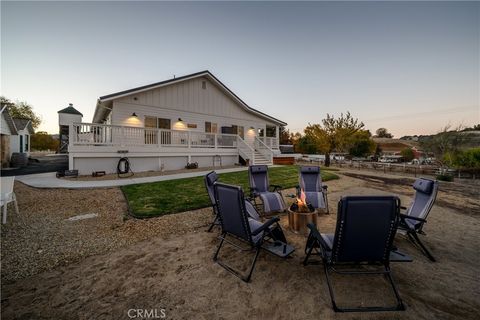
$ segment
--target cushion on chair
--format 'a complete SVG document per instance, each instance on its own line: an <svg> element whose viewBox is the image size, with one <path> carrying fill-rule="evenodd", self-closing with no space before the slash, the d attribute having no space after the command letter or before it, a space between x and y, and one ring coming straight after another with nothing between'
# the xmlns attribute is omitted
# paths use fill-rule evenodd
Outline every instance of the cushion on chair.
<svg viewBox="0 0 480 320"><path fill-rule="evenodd" d="M258 221L259 219L260 221L260 217L257 211L252 204L247 200L245 200L245 207L247 212L250 217Z"/></svg>
<svg viewBox="0 0 480 320"><path fill-rule="evenodd" d="M266 173L268 171L268 167L265 165L255 165L250 167L250 171L253 173Z"/></svg>
<svg viewBox="0 0 480 320"><path fill-rule="evenodd" d="M326 207L324 199L324 196L322 192L305 192L306 199L307 203L311 204L314 208L318 208L325 209Z"/></svg>
<svg viewBox="0 0 480 320"><path fill-rule="evenodd" d="M262 200L264 208L264 212L268 213L269 212L280 211L284 211L285 209L285 205L282 196L277 192L261 192L263 193L259 193L259 195Z"/></svg>
<svg viewBox="0 0 480 320"><path fill-rule="evenodd" d="M301 173L319 173L320 171L320 167L316 166L302 166L300 170Z"/></svg>
<svg viewBox="0 0 480 320"><path fill-rule="evenodd" d="M423 193L430 194L432 191L434 182L433 181L421 178L419 179L418 179L414 182L413 187L415 190Z"/></svg>
<svg viewBox="0 0 480 320"><path fill-rule="evenodd" d="M263 225L263 223L252 218L248 218L249 226L250 226L250 230L252 233ZM252 234L252 239L255 244L256 244L262 239L264 232L260 232L260 233L254 236Z"/></svg>

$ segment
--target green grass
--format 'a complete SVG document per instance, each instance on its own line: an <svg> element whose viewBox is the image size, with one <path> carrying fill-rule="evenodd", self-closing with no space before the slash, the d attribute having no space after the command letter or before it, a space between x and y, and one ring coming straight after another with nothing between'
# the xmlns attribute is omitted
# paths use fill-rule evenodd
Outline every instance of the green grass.
<svg viewBox="0 0 480 320"><path fill-rule="evenodd" d="M131 212L134 216L141 217L150 217L186 211L210 206L210 202L204 185L203 176L199 177L181 179L157 182L153 183L124 186L122 188L130 207ZM269 175L270 183L280 185L284 188L290 188L295 187L298 183L298 166L283 166L277 167L269 168ZM243 186L242 187L246 193L249 189L247 170L242 172L225 173L219 175L219 181L230 184ZM338 179L338 176L328 171L322 171L322 177L323 181Z"/></svg>

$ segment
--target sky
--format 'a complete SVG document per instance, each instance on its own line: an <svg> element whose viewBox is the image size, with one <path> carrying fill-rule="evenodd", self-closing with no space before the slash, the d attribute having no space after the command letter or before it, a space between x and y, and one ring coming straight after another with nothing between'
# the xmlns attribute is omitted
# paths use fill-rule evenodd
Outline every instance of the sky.
<svg viewBox="0 0 480 320"><path fill-rule="evenodd" d="M249 105L288 123L288 130L302 132L307 123L320 123L327 113L335 115L349 111L373 132L380 127L385 127L396 136L435 133L448 124L470 126L480 122L480 2L176 2L11 2L1 1L1 95L13 100L27 101L44 120L39 130L58 133L58 111L71 103L84 114L83 122L90 122L99 96L204 70L210 71Z"/></svg>

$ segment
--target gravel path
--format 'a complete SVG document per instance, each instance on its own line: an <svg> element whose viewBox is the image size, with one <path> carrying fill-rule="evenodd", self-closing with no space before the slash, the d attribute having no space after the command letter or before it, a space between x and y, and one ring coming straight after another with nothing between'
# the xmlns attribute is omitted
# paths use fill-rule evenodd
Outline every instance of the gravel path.
<svg viewBox="0 0 480 320"><path fill-rule="evenodd" d="M138 220L126 216L127 205L122 192L118 188L83 190L36 189L17 182L15 187L20 213L16 216L13 207L9 207L8 223L1 228L2 281L10 281L34 275L60 266L79 261L88 256L108 252L156 236L166 237L171 234L179 234L191 231L207 225L212 217L211 209L207 208L148 220ZM99 214L95 218L73 221L66 220L74 216L90 213Z"/></svg>

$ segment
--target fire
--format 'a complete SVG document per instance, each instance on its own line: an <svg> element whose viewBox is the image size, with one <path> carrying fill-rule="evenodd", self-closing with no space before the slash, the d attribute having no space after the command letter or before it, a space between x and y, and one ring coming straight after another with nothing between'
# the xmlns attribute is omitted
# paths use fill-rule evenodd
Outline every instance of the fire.
<svg viewBox="0 0 480 320"><path fill-rule="evenodd" d="M305 193L302 191L301 191L300 195L301 196L296 198L296 203L298 207L297 212L301 212L305 213L310 212L310 210L307 204Z"/></svg>

